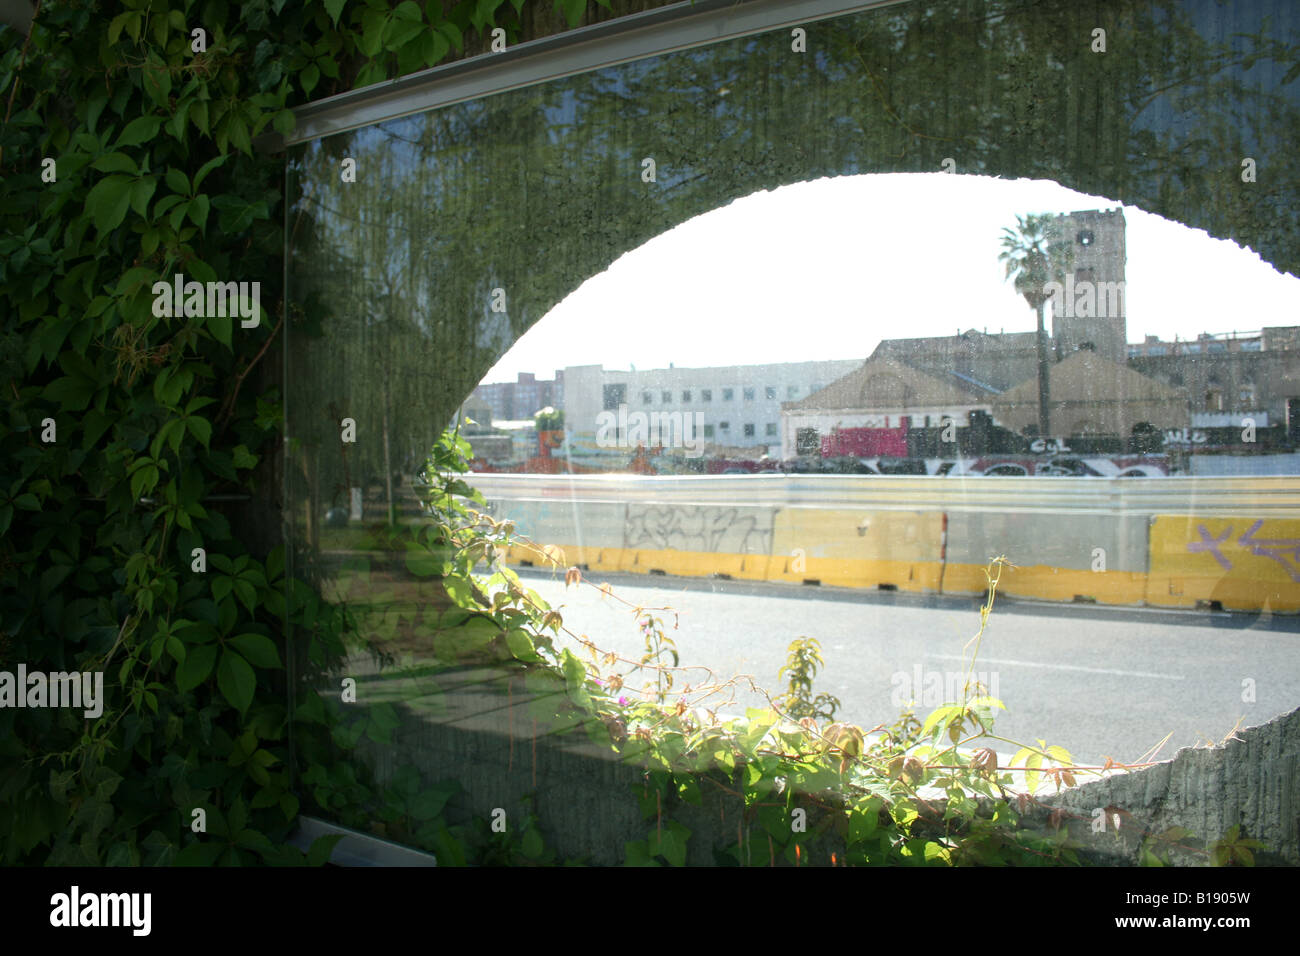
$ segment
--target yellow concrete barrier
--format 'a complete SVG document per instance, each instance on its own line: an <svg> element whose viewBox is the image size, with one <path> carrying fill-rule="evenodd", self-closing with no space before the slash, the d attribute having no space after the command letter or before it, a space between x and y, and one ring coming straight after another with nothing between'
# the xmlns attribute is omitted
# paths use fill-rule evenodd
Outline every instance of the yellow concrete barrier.
<svg viewBox="0 0 1300 956"><path fill-rule="evenodd" d="M619 503L603 485L591 484L586 492L603 500L576 500L558 495L497 501L499 515L515 519L520 532L563 550L565 565L584 565L591 571L819 583L841 587L980 595L986 591L985 565L994 554L1005 553L1015 566L1003 573L999 591L1008 596L1065 602L1083 600L1102 604L1189 607L1214 602L1230 610L1300 611L1300 520L1295 514L1294 481L1215 484L1173 484L1152 508L1154 483L1061 482L1058 488L1046 478L1022 489L1008 481L969 485L932 485L957 502L889 511L873 501L859 506L842 501L850 492L880 496L894 488L880 480L848 488L817 485L817 497L839 494L837 504L765 504L777 485L753 483L754 496L725 500L723 484L683 482L680 487L698 497L676 502L665 488L642 500ZM1223 508L1218 516L1174 515L1175 501L1199 499ZM543 563L520 547L511 547L508 561ZM1069 506L1043 510L1041 500L1068 493ZM809 491L794 483L780 486L787 500Z"/></svg>
<svg viewBox="0 0 1300 956"><path fill-rule="evenodd" d="M694 577L721 577L752 580L766 580L772 557L766 554L740 554L712 552L684 551L670 549L629 549L622 551L622 560L617 570L632 573L656 573Z"/></svg>
<svg viewBox="0 0 1300 956"><path fill-rule="evenodd" d="M791 508L778 510L774 520L772 556L766 579L793 582L816 581L828 585L864 588L884 587L917 592L938 591L941 585L944 525L944 516L939 512L827 510L808 508Z"/></svg>
<svg viewBox="0 0 1300 956"><path fill-rule="evenodd" d="M1155 515L1150 529L1150 567L1146 598L1150 605L1182 607L1217 601L1224 609L1292 611L1300 610L1300 519L1280 519Z"/></svg>
<svg viewBox="0 0 1300 956"><path fill-rule="evenodd" d="M1143 572L1082 570L1043 565L1005 567L999 580L998 593L1006 596L1063 602L1093 602L1101 604L1138 605L1144 600L1147 589L1147 575ZM943 592L949 594L981 594L987 591L986 565L969 563L951 563L943 568Z"/></svg>

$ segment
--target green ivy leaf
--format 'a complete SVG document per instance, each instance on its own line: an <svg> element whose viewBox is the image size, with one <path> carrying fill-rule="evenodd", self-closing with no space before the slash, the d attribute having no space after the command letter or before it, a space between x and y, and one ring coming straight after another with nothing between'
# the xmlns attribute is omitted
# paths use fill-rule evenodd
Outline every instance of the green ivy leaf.
<svg viewBox="0 0 1300 956"><path fill-rule="evenodd" d="M395 10L394 18L388 22L384 32L384 44L390 50L397 50L426 32L426 28L420 17L417 7L414 20L402 19Z"/></svg>
<svg viewBox="0 0 1300 956"><path fill-rule="evenodd" d="M120 152L110 152L99 157L90 164L92 168L102 172L111 173L128 173L132 175L138 174L139 170L135 161L125 154Z"/></svg>
<svg viewBox="0 0 1300 956"><path fill-rule="evenodd" d="M456 24L449 20L446 20L436 25L436 30L442 35L459 51L463 50L463 36L461 30Z"/></svg>
<svg viewBox="0 0 1300 956"><path fill-rule="evenodd" d="M180 639L173 635L169 635L166 639L165 645L167 653L178 663L184 663L187 655L184 644Z"/></svg>
<svg viewBox="0 0 1300 956"><path fill-rule="evenodd" d="M542 857L545 851L543 840L537 830L531 827L523 834L521 849L524 855L530 859L538 859Z"/></svg>
<svg viewBox="0 0 1300 956"><path fill-rule="evenodd" d="M518 629L507 631L505 636L510 652L516 659L527 662L537 662L541 660L536 651L532 640L526 632Z"/></svg>
<svg viewBox="0 0 1300 956"><path fill-rule="evenodd" d="M259 456L251 453L244 444L238 444L232 451L233 464L236 469L250 469L256 466L259 460Z"/></svg>
<svg viewBox="0 0 1300 956"><path fill-rule="evenodd" d="M647 841L651 855L662 855L671 865L680 867L685 865L687 842L691 831L677 821L670 821L659 830L651 832Z"/></svg>
<svg viewBox="0 0 1300 956"><path fill-rule="evenodd" d="M58 402L63 410L81 410L87 406L95 390L94 382L79 376L64 376L47 385L42 396L47 400Z"/></svg>
<svg viewBox="0 0 1300 956"><path fill-rule="evenodd" d="M162 118L154 116L140 116L128 123L118 138L115 146L120 147L133 146L154 140L161 126Z"/></svg>
<svg viewBox="0 0 1300 956"><path fill-rule="evenodd" d="M212 200L212 207L218 210L220 229L226 233L235 233L242 232L256 219L269 219L269 210L265 201L251 202L237 196L221 195Z"/></svg>
<svg viewBox="0 0 1300 956"><path fill-rule="evenodd" d="M345 4L345 0L324 0L324 6L334 25L337 27L342 10Z"/></svg>
<svg viewBox="0 0 1300 956"><path fill-rule="evenodd" d="M158 185L156 177L149 176L138 179L131 190L130 202L131 206L142 218L147 216L148 203Z"/></svg>
<svg viewBox="0 0 1300 956"><path fill-rule="evenodd" d="M586 706L590 706L591 702L586 686L587 672L585 666L567 647L562 653L561 666L566 681L568 696L576 703Z"/></svg>
<svg viewBox="0 0 1300 956"><path fill-rule="evenodd" d="M102 233L111 231L121 224L129 207L133 182L129 177L122 175L110 175L95 185L88 194L85 203L86 210L91 216L97 230Z"/></svg>
<svg viewBox="0 0 1300 956"><path fill-rule="evenodd" d="M196 128L205 136L210 136L209 103L205 100L200 100L193 104L190 110L190 116ZM195 188L198 189L198 181L196 176Z"/></svg>
<svg viewBox="0 0 1300 956"><path fill-rule="evenodd" d="M283 666L275 644L270 638L256 633L246 633L231 638L230 642L249 662L258 667L278 669Z"/></svg>
<svg viewBox="0 0 1300 956"><path fill-rule="evenodd" d="M206 448L208 448L212 430L211 424L205 419L200 416L194 415L190 415L185 420L187 429L194 437L198 441Z"/></svg>
<svg viewBox="0 0 1300 956"><path fill-rule="evenodd" d="M215 339L225 346L230 347L232 342L233 320L230 316L213 315L208 317L206 324Z"/></svg>
<svg viewBox="0 0 1300 956"><path fill-rule="evenodd" d="M172 88L172 81L169 70L164 62L155 56L151 56L145 65L141 73L142 85L147 96L159 107L167 109L169 96ZM156 22L162 24L165 31L165 20L159 18Z"/></svg>
<svg viewBox="0 0 1300 956"><path fill-rule="evenodd" d="M447 788L426 789L413 798L408 805L410 814L417 821L424 822L437 817L442 811L454 791Z"/></svg>
<svg viewBox="0 0 1300 956"><path fill-rule="evenodd" d="M123 30L126 26L129 20L133 17L137 19L136 34L138 36L138 20L141 15L137 12L129 12L120 13L115 16L110 23L107 33L107 42L111 45L117 43Z"/></svg>
<svg viewBox="0 0 1300 956"><path fill-rule="evenodd" d="M217 656L217 645L205 644L191 647L186 651L185 660L178 665L176 672L176 681L178 689L182 692L186 692L196 687L208 678L211 672Z"/></svg>
<svg viewBox="0 0 1300 956"><path fill-rule="evenodd" d="M305 95L309 96L319 81L320 77L320 69L314 64L309 64L299 75L299 81ZM277 129L280 127L277 122Z"/></svg>
<svg viewBox="0 0 1300 956"><path fill-rule="evenodd" d="M222 651L217 674L218 687L225 698L242 715L251 703L256 689L256 676L252 668L243 657L231 650L227 649Z"/></svg>
<svg viewBox="0 0 1300 956"><path fill-rule="evenodd" d="M363 14L361 35L357 40L358 50L367 57L372 59L380 53L383 45L383 36L387 19L385 12L381 9L370 9ZM367 69L377 65L373 62L367 65Z"/></svg>
<svg viewBox="0 0 1300 956"><path fill-rule="evenodd" d="M191 192L191 188L188 179L183 172L172 167L168 167L165 176L165 180L169 188L177 193L188 196Z"/></svg>
<svg viewBox="0 0 1300 956"><path fill-rule="evenodd" d="M587 0L555 0L555 6L563 12L570 28L576 27L581 20L587 5Z"/></svg>
<svg viewBox="0 0 1300 956"><path fill-rule="evenodd" d="M240 578L233 579L233 588L235 595L240 602L249 610L250 614L255 613L256 603L256 592L254 586L247 581Z"/></svg>

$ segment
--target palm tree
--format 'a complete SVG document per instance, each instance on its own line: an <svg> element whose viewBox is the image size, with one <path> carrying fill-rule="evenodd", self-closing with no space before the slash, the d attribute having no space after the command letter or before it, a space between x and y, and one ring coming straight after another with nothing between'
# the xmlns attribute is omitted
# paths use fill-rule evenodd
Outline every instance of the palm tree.
<svg viewBox="0 0 1300 956"><path fill-rule="evenodd" d="M999 261L1006 263L1006 278L1014 280L1015 288L1035 311L1037 318L1037 360L1038 370L1039 438L1050 437L1048 358L1045 328L1045 304L1052 294L1046 290L1047 284L1063 275L1068 267L1068 245L1060 242L1056 218L1050 214L1031 214L1017 217L1017 229L1004 228Z"/></svg>

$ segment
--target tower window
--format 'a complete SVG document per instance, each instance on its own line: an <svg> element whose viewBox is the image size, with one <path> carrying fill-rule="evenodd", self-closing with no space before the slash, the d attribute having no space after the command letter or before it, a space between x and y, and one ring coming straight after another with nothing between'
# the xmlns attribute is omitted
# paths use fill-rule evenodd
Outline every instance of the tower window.
<svg viewBox="0 0 1300 956"><path fill-rule="evenodd" d="M1076 239L1079 244L1085 246L1090 246L1095 240L1094 233L1089 230L1083 230L1078 233Z"/></svg>

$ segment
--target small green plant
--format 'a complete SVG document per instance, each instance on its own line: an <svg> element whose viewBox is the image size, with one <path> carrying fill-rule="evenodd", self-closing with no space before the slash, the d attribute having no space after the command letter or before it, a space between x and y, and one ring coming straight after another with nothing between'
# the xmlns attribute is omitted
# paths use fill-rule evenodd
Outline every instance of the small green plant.
<svg viewBox="0 0 1300 956"><path fill-rule="evenodd" d="M673 686L673 672L663 665L666 656L671 656L672 664L667 667L676 668L679 664L680 658L674 641L665 634L662 618L647 613L640 622L640 627L644 640L645 651L640 661L641 665L654 665L654 696L657 703L664 704Z"/></svg>
<svg viewBox="0 0 1300 956"><path fill-rule="evenodd" d="M832 720L841 703L835 696L823 693L813 697L813 683L817 672L825 666L820 643L816 639L801 636L789 644L787 661L777 676L781 678L788 674L788 690L777 702L784 712L797 720L805 718Z"/></svg>
<svg viewBox="0 0 1300 956"><path fill-rule="evenodd" d="M1257 839L1247 838L1241 834L1240 825L1233 825L1224 836L1210 847L1211 863L1216 866L1230 866L1237 865L1250 867L1254 866L1254 856L1252 851L1266 849L1266 845Z"/></svg>

